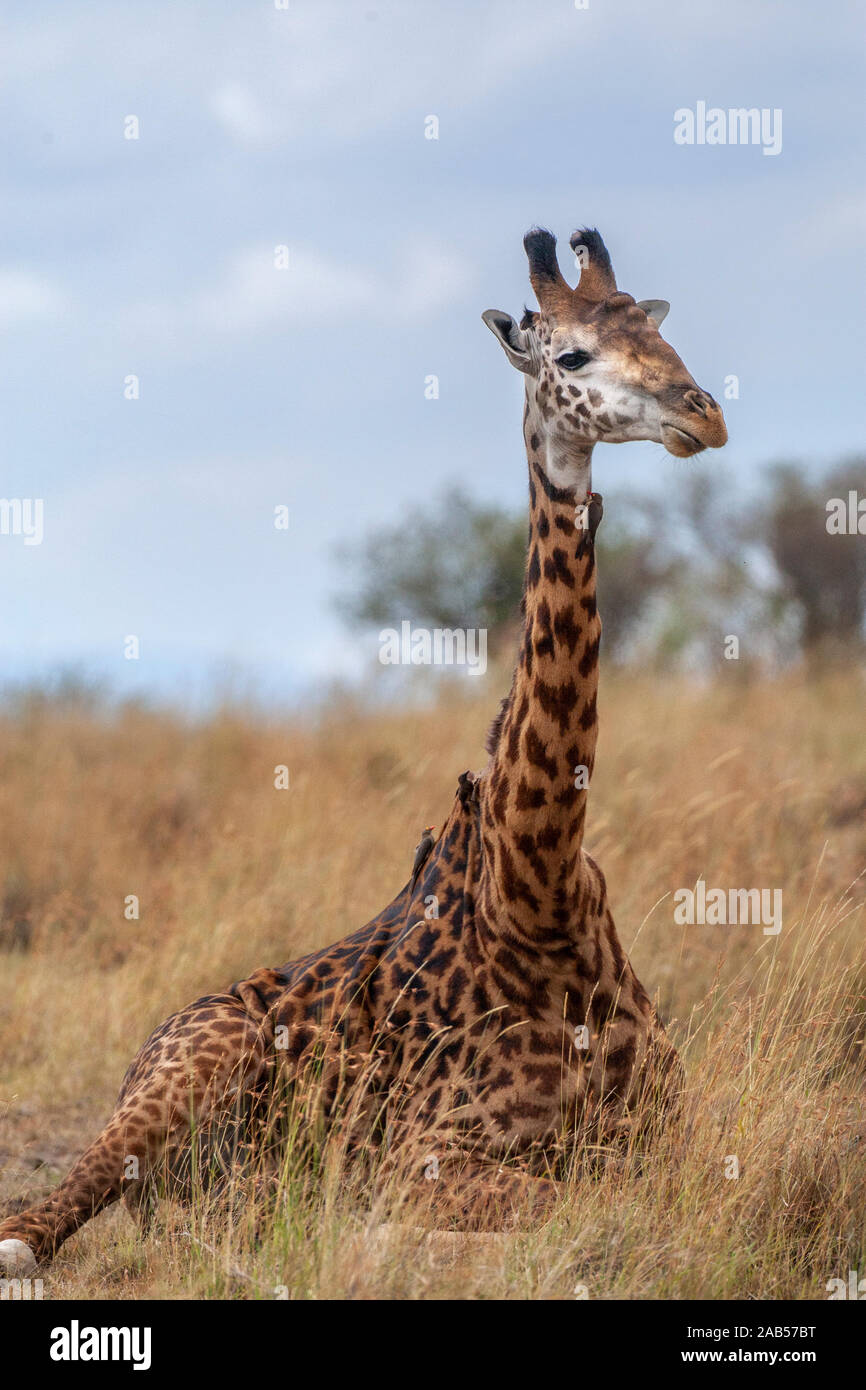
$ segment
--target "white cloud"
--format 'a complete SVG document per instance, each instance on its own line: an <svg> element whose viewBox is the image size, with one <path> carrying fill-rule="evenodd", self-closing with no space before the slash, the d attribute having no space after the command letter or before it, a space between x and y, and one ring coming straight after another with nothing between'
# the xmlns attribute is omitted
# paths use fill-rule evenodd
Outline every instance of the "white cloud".
<svg viewBox="0 0 866 1390"><path fill-rule="evenodd" d="M866 232L866 196L858 190L847 190L823 201L820 206L810 211L804 218L800 228L796 253L806 265L811 262L817 249L825 254L830 250L837 253L861 250Z"/></svg>
<svg viewBox="0 0 866 1390"><path fill-rule="evenodd" d="M472 276L466 264L438 246L415 242L405 256L402 272L395 287L391 285L389 292L391 298L397 297L396 310L399 315L409 318L433 316L444 307L460 298L472 282Z"/></svg>
<svg viewBox="0 0 866 1390"><path fill-rule="evenodd" d="M0 268L0 329L6 330L41 323L62 313L65 306L64 296L44 278L23 268Z"/></svg>
<svg viewBox="0 0 866 1390"><path fill-rule="evenodd" d="M264 111L249 88L237 81L229 81L214 91L209 100L210 110L221 126L239 143L247 145L260 145L268 143L273 131Z"/></svg>
<svg viewBox="0 0 866 1390"><path fill-rule="evenodd" d="M208 329L232 333L252 332L287 323L301 315L314 313L323 319L372 308L376 300L376 286L372 277L346 263L330 260L308 247L289 248L289 263L286 269L275 268L273 247L253 247L235 254L215 287L198 293L189 302L188 311L193 323Z"/></svg>
<svg viewBox="0 0 866 1390"><path fill-rule="evenodd" d="M112 0L93 0L88 7L57 7L37 24L24 7L4 36L6 96L11 109L22 111L26 130L45 124L44 88L47 79L62 111L87 111L96 129L111 109L127 111L130 93L146 91L160 117L188 125L198 114L209 113L235 142L292 147L302 131L305 147L330 147L407 127L421 134L424 115L433 111L443 118L443 140L466 127L466 114L501 100L520 105L533 100L532 82L545 82L563 54L573 55L576 108L584 91L608 93L613 72L623 100L637 88L633 66L649 42L654 50L653 72L669 72L677 85L702 45L712 44L713 80L742 82L742 66L751 60L758 74L766 71L766 48L771 43L776 64L814 37L819 45L827 32L821 9L803 0L767 0L759 7L751 0L678 0L664 7L631 0L578 12L570 0L531 5L522 0L443 0L426 7L413 0L378 0L377 5L346 4L346 0L292 0L287 10L277 12L271 4L193 7L157 0L147 6L120 7ZM837 6L831 40L840 52L859 38L857 8ZM827 61L810 72L811 90L826 94L835 119L837 74ZM617 56L623 35L622 70Z"/></svg>
<svg viewBox="0 0 866 1390"><path fill-rule="evenodd" d="M124 313L124 322L176 347L183 338L194 340L198 349L215 335L238 337L285 328L309 315L321 326L350 315L367 314L379 320L392 321L434 317L462 295L473 279L469 266L437 245L416 242L393 267L375 271L327 256L308 246L290 246L288 268L276 269L273 246L259 245L239 250L219 272L213 286L196 288L184 301L149 300Z"/></svg>
<svg viewBox="0 0 866 1390"><path fill-rule="evenodd" d="M423 115L482 105L492 95L529 79L579 27L581 19L565 0L547 9L513 0L481 0L475 7L448 0L419 14L417 0L347 6L344 0L292 0L288 10L277 11L268 5L209 7L206 15L165 1L142 8L119 7L110 0L95 0L85 14L59 10L37 26L27 16L14 23L4 41L17 104L35 121L39 114L40 86L48 74L67 108L98 101L100 114L115 103L126 111L131 91L144 90L156 97L156 110L188 121L196 111L209 113L233 140L249 145L292 144L303 130L306 146L349 143L414 122L421 141ZM103 67L93 55L109 53L113 62Z"/></svg>

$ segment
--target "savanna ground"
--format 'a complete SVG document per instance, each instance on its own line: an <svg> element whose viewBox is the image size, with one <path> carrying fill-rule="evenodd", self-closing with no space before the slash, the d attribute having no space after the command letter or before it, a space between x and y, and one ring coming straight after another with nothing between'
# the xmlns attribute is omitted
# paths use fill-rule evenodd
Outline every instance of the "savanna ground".
<svg viewBox="0 0 866 1390"><path fill-rule="evenodd" d="M602 689L599 759L591 797L587 846L605 870L620 935L680 1046L689 1078L683 1125L660 1140L640 1164L575 1175L557 1209L503 1235L429 1238L410 1221L383 1226L335 1163L324 1163L314 1183L291 1182L255 1239L255 1212L236 1204L232 1215L164 1206L157 1228L144 1240L119 1204L69 1240L45 1276L45 1297L576 1298L824 1299L826 1280L866 1269L866 1110L864 900L866 857L866 742L863 738L863 674L851 672L762 683L723 678L706 690L669 678L609 674ZM35 698L0 716L0 838L4 900L0 940L0 1208L46 1193L103 1123L131 1055L157 1022L189 999L340 937L372 916L406 880L420 827L444 819L462 769L483 765L483 735L506 678L447 691L435 707L379 711L336 701L314 719L275 722L234 710L197 724L131 707L112 714ZM784 919L778 938L754 926L675 926L671 894L701 878L710 886L782 888ZM290 767L290 790L273 788L278 763ZM139 897L140 920L125 920L124 899Z"/></svg>

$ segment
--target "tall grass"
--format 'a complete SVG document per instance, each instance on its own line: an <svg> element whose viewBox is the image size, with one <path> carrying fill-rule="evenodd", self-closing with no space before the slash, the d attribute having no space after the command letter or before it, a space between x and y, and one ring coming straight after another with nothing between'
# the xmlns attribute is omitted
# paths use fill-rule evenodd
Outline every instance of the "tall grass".
<svg viewBox="0 0 866 1390"><path fill-rule="evenodd" d="M866 1124L864 898L866 858L866 763L860 674L837 672L823 679L696 687L661 678L614 675L602 684L600 753L590 801L588 847L604 868L620 937L667 1020L687 1069L684 1119L643 1154L594 1172L576 1168L555 1208L499 1235L428 1232L423 1212L390 1213L366 1199L364 1174L347 1172L338 1145L324 1146L315 1183L296 1167L285 1170L275 1206L242 1178L231 1204L163 1205L157 1227L142 1241L124 1211L114 1207L67 1243L46 1281L47 1292L71 1297L578 1297L823 1298L827 1279L866 1269ZM435 707L376 713L343 701L314 719L279 722L228 710L199 725L140 709L108 714L61 701L27 701L0 719L0 1059L0 1200L32 1199L50 1188L106 1115L130 1055L159 1020L189 999L336 939L373 915L406 879L420 828L446 815L461 770L483 765L483 735L498 692L472 684L471 691L446 690ZM701 877L709 886L782 889L784 926L776 938L753 926L676 926L671 894ZM274 768L289 767L290 790L274 789ZM129 894L139 899L138 920L123 915Z"/></svg>

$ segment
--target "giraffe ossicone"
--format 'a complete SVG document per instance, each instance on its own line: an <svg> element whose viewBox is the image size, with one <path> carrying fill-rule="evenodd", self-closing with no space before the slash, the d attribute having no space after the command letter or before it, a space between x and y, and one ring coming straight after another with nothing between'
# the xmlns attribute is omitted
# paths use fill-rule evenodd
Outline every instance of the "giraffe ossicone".
<svg viewBox="0 0 866 1390"><path fill-rule="evenodd" d="M507 313L489 310L482 316L526 381L524 432L529 470L529 533L521 636L512 685L489 732L487 765L478 774L463 773L440 833L423 837L409 881L372 921L331 946L275 969L262 968L225 991L196 1000L160 1025L133 1059L106 1127L48 1198L0 1222L0 1263L14 1273L50 1256L74 1230L121 1195L138 1215L146 1215L158 1183L169 1178L180 1195L188 1189L192 1123L210 1171L225 1166L224 1155L251 1153L273 1099L301 1096L312 1074L316 1121L342 1134L348 1153L367 1154L371 1138L386 1148L385 1172L426 1190L442 1217L501 1222L516 1203L544 1209L559 1189L537 1171L559 1172L589 1139L604 1144L673 1119L682 1079L679 1060L617 937L601 870L582 845L596 749L600 620L596 603L595 533L602 516L601 496L591 492L590 458L595 443L654 439L680 458L726 442L723 413L657 331L667 306L619 293L607 249L597 231L576 232L571 241L582 269L574 290L560 273L553 235L534 228L524 242L538 306L518 323ZM428 1180L431 1154L436 1157L436 1181Z"/></svg>

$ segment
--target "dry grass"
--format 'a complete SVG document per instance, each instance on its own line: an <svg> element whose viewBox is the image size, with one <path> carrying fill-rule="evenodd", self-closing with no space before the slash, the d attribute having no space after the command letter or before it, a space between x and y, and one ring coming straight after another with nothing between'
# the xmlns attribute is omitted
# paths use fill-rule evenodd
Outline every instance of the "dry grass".
<svg viewBox="0 0 866 1390"><path fill-rule="evenodd" d="M332 1165L315 1192L290 1184L262 1240L252 1238L254 1212L241 1210L231 1223L167 1207L159 1230L143 1242L120 1207L105 1214L68 1242L45 1282L56 1297L366 1297L572 1298L583 1285L590 1297L823 1298L826 1280L866 1266L863 887L866 862L866 750L862 736L863 678L852 673L769 684L718 683L710 690L624 675L605 680L598 768L592 794L588 846L605 869L617 924L643 981L658 997L686 1061L689 1087L684 1128L660 1141L641 1168L574 1179L558 1212L505 1236L428 1238L410 1222L380 1226ZM446 693L436 708L384 714L334 705L316 722L273 723L231 712L192 728L165 715L128 710L111 719L40 703L0 720L0 843L2 847L0 1157L3 1201L43 1194L100 1124L135 1047L164 1015L196 995L335 939L373 915L405 879L419 828L445 816L460 770L477 766L497 691L472 684L471 694ZM785 924L777 939L754 927L674 926L670 894L701 876L709 886L782 888ZM273 789L275 765L291 768L291 790ZM140 897L140 921L123 918L128 893ZM727 1155L738 1158L740 1177L725 1177Z"/></svg>

